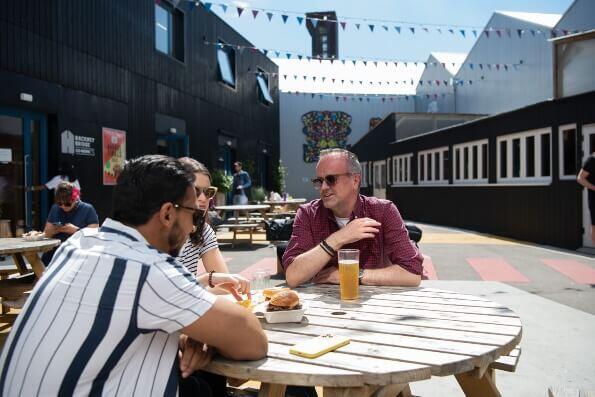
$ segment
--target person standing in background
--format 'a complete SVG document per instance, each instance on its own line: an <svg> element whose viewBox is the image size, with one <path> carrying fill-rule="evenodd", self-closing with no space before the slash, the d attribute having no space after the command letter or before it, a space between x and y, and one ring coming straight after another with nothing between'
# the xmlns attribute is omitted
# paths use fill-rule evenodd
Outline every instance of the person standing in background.
<svg viewBox="0 0 595 397"><path fill-rule="evenodd" d="M52 178L47 182L43 185L34 186L29 189L32 191L38 191L46 189L55 190L61 182L70 182L80 193L81 187L78 178L76 175L75 168L71 163L64 161L59 164L58 170L58 174Z"/></svg>
<svg viewBox="0 0 595 397"><path fill-rule="evenodd" d="M242 170L242 163L238 161L234 163L234 168L235 172L233 176L233 205L238 205L236 204L243 205L248 204L248 197L246 192L252 185L250 175L246 171Z"/></svg>
<svg viewBox="0 0 595 397"><path fill-rule="evenodd" d="M591 220L591 240L595 246L595 150L587 159L582 167L579 172L577 178L577 182L581 185L588 189L588 202Z"/></svg>

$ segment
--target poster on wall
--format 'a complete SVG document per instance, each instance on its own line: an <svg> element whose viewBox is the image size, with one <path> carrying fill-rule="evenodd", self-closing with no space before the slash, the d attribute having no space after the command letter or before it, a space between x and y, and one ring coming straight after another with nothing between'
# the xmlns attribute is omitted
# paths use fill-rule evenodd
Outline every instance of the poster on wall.
<svg viewBox="0 0 595 397"><path fill-rule="evenodd" d="M332 148L346 148L348 137L351 132L351 124L352 118L349 114L339 111L311 111L302 115L301 119L304 126L302 131L306 138L306 142L303 146L303 158L304 162L309 163L317 162L320 150Z"/></svg>
<svg viewBox="0 0 595 397"><path fill-rule="evenodd" d="M115 185L118 174L122 170L126 157L126 133L125 131L102 127L102 148L103 152L102 156L103 166L103 185Z"/></svg>

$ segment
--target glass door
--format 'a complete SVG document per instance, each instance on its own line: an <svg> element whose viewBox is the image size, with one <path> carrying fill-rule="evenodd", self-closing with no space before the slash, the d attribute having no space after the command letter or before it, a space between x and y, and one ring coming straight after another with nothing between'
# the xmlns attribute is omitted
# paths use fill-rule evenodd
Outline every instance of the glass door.
<svg viewBox="0 0 595 397"><path fill-rule="evenodd" d="M10 221L11 232L16 235L29 230L42 230L47 216L48 196L46 191L31 191L31 187L45 183L47 179L47 126L45 116L16 109L0 107L0 218Z"/></svg>
<svg viewBox="0 0 595 397"><path fill-rule="evenodd" d="M588 247L595 248L595 247L592 241L591 234L592 230L590 213L588 201L588 194L587 189L582 189L583 229L583 246ZM585 162L591 153L595 153L595 124L582 126L583 144L582 152L583 154L581 165Z"/></svg>

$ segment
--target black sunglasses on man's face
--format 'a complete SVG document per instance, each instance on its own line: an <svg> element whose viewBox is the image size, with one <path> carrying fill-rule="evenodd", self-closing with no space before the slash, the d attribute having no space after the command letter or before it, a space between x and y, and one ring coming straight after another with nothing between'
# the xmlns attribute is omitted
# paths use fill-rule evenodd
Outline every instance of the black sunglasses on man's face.
<svg viewBox="0 0 595 397"><path fill-rule="evenodd" d="M311 181L317 190L321 188L324 181L325 182L326 182L328 186L334 186L337 182L339 177L342 176L352 175L352 173L343 173L341 174L333 174L322 177L313 178Z"/></svg>
<svg viewBox="0 0 595 397"><path fill-rule="evenodd" d="M193 212L193 225L197 227L201 225L204 220L206 213L206 211L202 209L191 207L183 206L178 204L174 204L174 207L180 209L185 209Z"/></svg>

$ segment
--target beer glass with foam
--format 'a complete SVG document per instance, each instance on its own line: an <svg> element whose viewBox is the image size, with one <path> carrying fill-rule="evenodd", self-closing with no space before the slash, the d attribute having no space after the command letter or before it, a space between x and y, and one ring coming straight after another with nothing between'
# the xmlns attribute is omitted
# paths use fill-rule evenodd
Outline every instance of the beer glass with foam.
<svg viewBox="0 0 595 397"><path fill-rule="evenodd" d="M351 300L359 298L359 249L340 249L338 252L339 274L340 280L340 296L341 300Z"/></svg>

